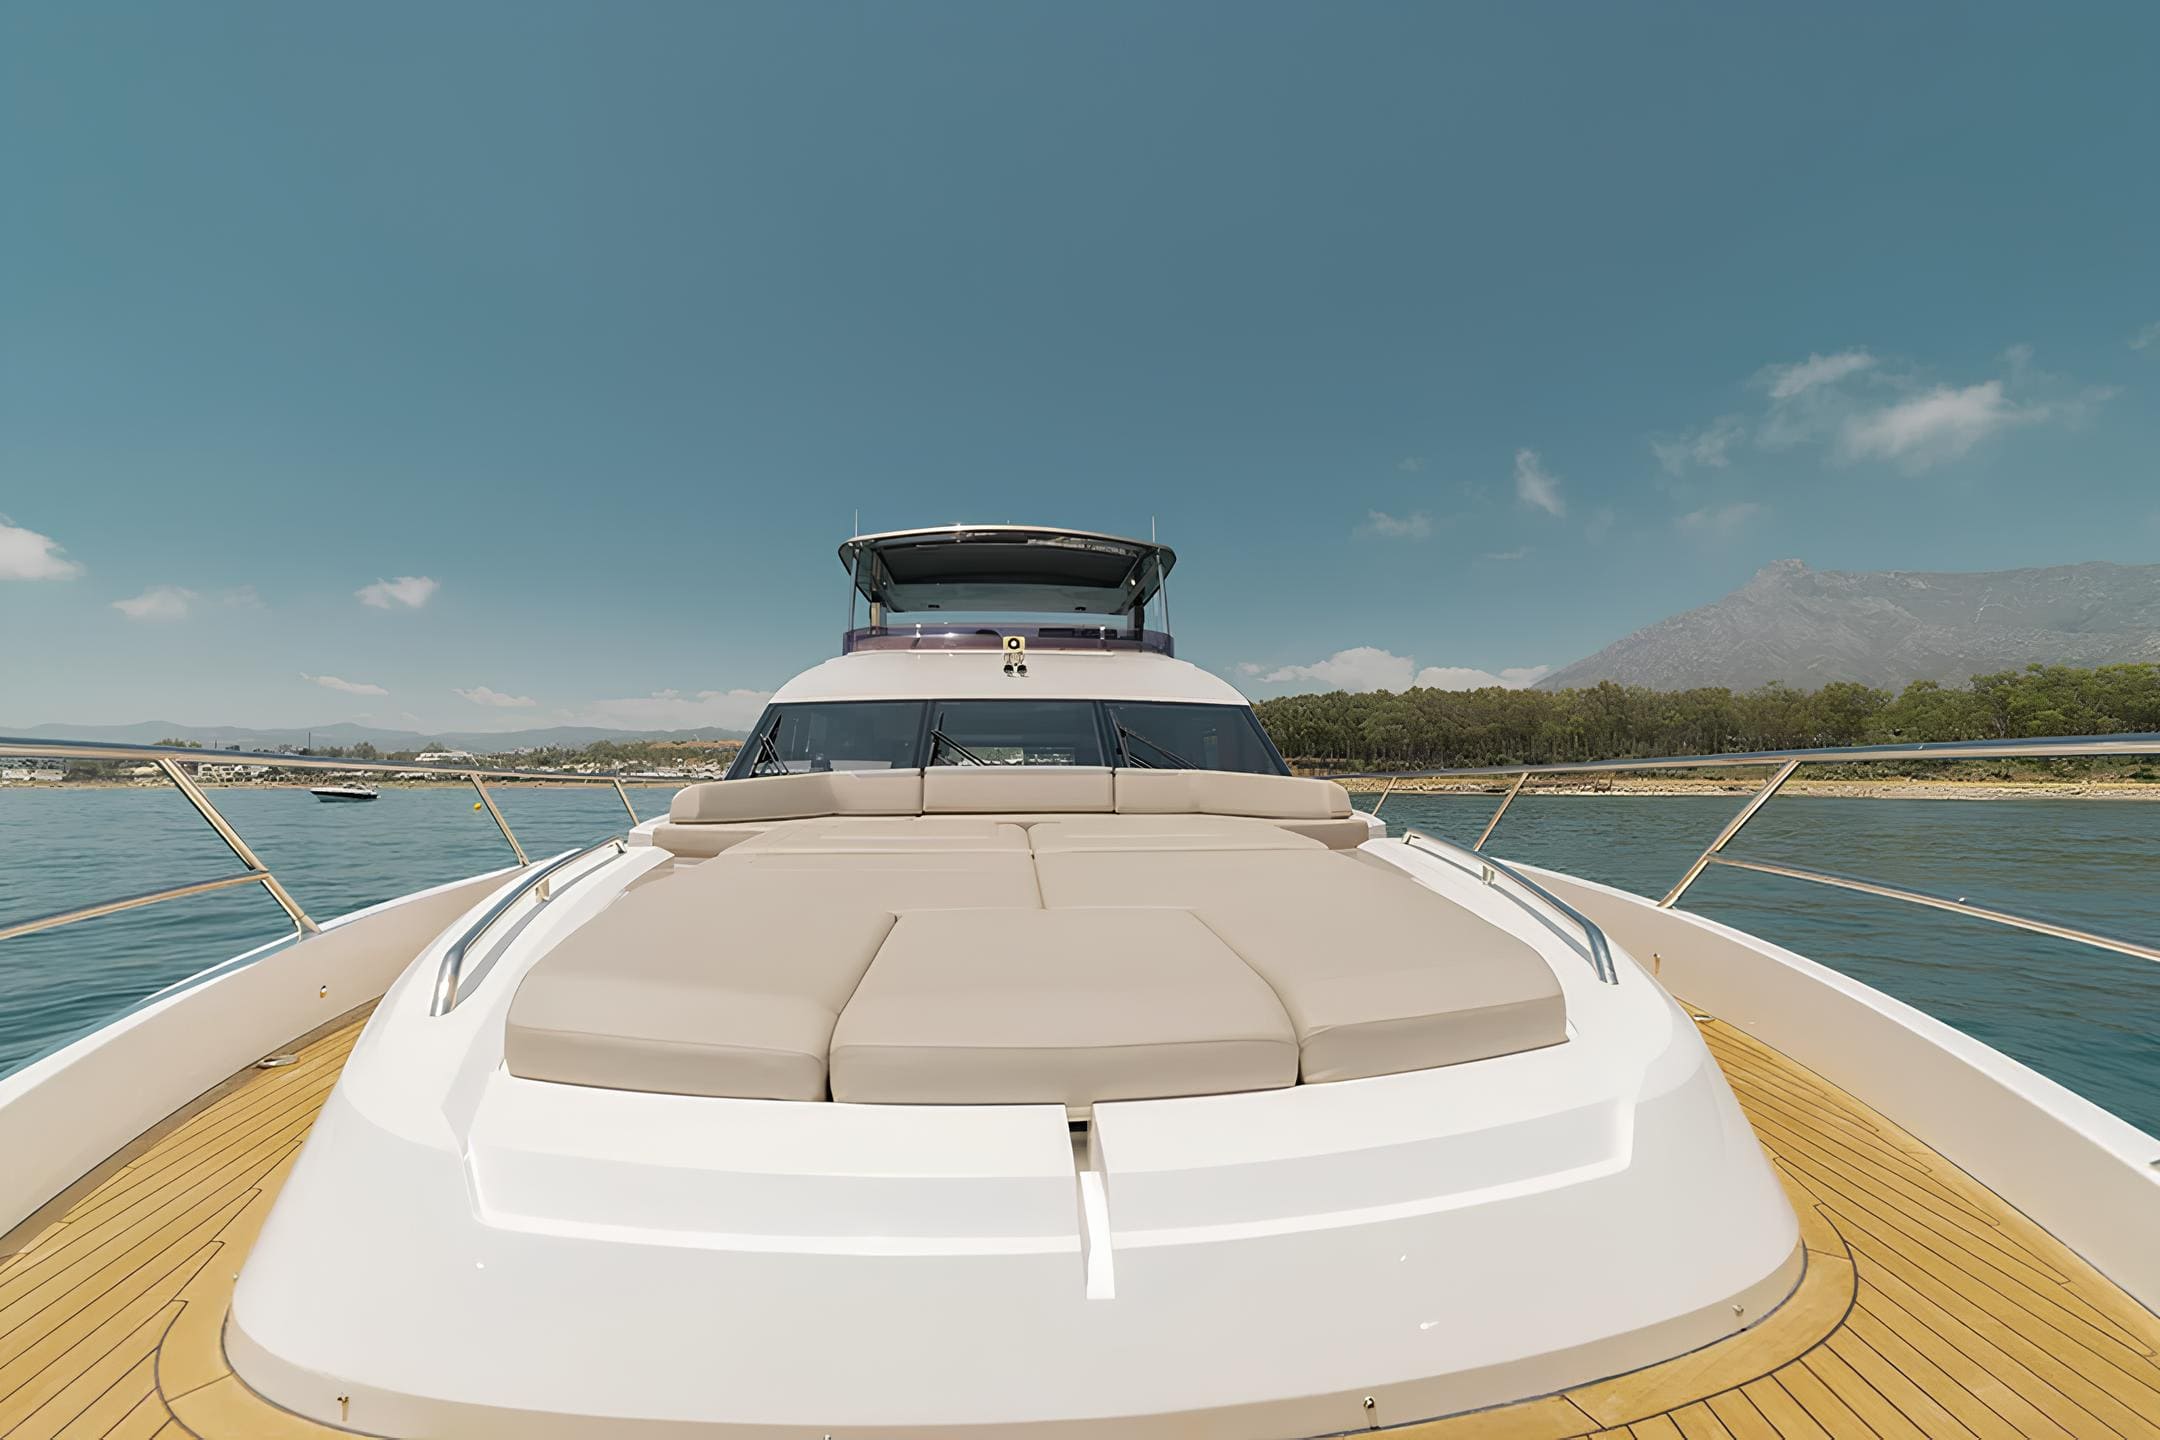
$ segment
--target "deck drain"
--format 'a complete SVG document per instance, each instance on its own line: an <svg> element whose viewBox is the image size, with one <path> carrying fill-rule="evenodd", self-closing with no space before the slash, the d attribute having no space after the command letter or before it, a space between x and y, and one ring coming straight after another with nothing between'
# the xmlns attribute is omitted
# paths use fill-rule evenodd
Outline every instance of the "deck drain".
<svg viewBox="0 0 2160 1440"><path fill-rule="evenodd" d="M274 1069L296 1064L297 1056L293 1054L278 1054L265 1057L257 1061L254 1068L261 1069Z"/></svg>

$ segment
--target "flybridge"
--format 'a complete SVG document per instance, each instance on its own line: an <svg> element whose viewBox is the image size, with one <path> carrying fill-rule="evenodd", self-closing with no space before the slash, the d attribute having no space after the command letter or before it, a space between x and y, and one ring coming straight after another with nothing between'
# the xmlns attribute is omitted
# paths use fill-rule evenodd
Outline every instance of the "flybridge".
<svg viewBox="0 0 2160 1440"><path fill-rule="evenodd" d="M1006 634L1025 634L1034 642L1050 646L1173 651L1169 633L1145 628L1147 606L1164 596L1164 580L1177 559L1173 550L1157 543L1076 530L1010 525L959 525L852 537L839 548L839 558L851 577L850 627L843 641L843 653L875 648L995 648ZM1115 623L1091 625L1071 623L990 626L954 623L947 617L1004 613L1106 616ZM869 626L854 627L853 604L857 596L869 602ZM920 622L895 625L888 618L899 613L925 617Z"/></svg>

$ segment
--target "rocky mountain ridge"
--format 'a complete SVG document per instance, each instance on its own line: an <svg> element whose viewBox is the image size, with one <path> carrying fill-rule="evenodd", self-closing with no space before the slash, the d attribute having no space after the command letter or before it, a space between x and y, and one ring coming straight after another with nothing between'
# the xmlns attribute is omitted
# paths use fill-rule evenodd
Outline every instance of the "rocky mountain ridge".
<svg viewBox="0 0 2160 1440"><path fill-rule="evenodd" d="M2160 565L2136 566L2102 562L1990 572L1816 572L1795 558L1768 565L1744 586L1709 605L1658 621L1539 681L1540 689L1578 688L1609 680L1661 689L1719 686L1745 690L1777 681L1807 690L1840 680L1896 689L1923 678L1953 685L1973 676L2041 663L2087 666L2131 662L2160 662Z"/></svg>

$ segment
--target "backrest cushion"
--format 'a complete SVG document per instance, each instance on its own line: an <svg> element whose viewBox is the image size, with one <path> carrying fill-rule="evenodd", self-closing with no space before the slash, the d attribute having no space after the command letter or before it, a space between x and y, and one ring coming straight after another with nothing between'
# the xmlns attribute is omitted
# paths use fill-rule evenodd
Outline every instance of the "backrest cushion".
<svg viewBox="0 0 2160 1440"><path fill-rule="evenodd" d="M1102 767L1052 766L989 766L955 765L933 767L923 774L922 808L924 813L1107 813L1113 809L1112 771Z"/></svg>
<svg viewBox="0 0 2160 1440"><path fill-rule="evenodd" d="M749 823L840 815L916 815L922 808L922 772L909 769L822 771L735 779L690 786L677 793L670 806L670 820L676 823Z"/></svg>
<svg viewBox="0 0 2160 1440"><path fill-rule="evenodd" d="M1274 819L1322 820L1348 817L1352 813L1347 790L1334 782L1308 778L1216 771L1127 768L1116 771L1115 808L1120 814L1159 814L1198 813Z"/></svg>

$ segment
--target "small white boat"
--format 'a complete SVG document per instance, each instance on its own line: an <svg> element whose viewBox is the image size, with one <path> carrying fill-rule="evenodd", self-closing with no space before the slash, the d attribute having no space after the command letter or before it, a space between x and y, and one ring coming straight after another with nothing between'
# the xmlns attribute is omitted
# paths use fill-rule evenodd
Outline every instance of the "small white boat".
<svg viewBox="0 0 2160 1440"><path fill-rule="evenodd" d="M310 793L322 802L354 802L377 800L379 792L373 787L349 784L345 785L328 785L311 788Z"/></svg>

